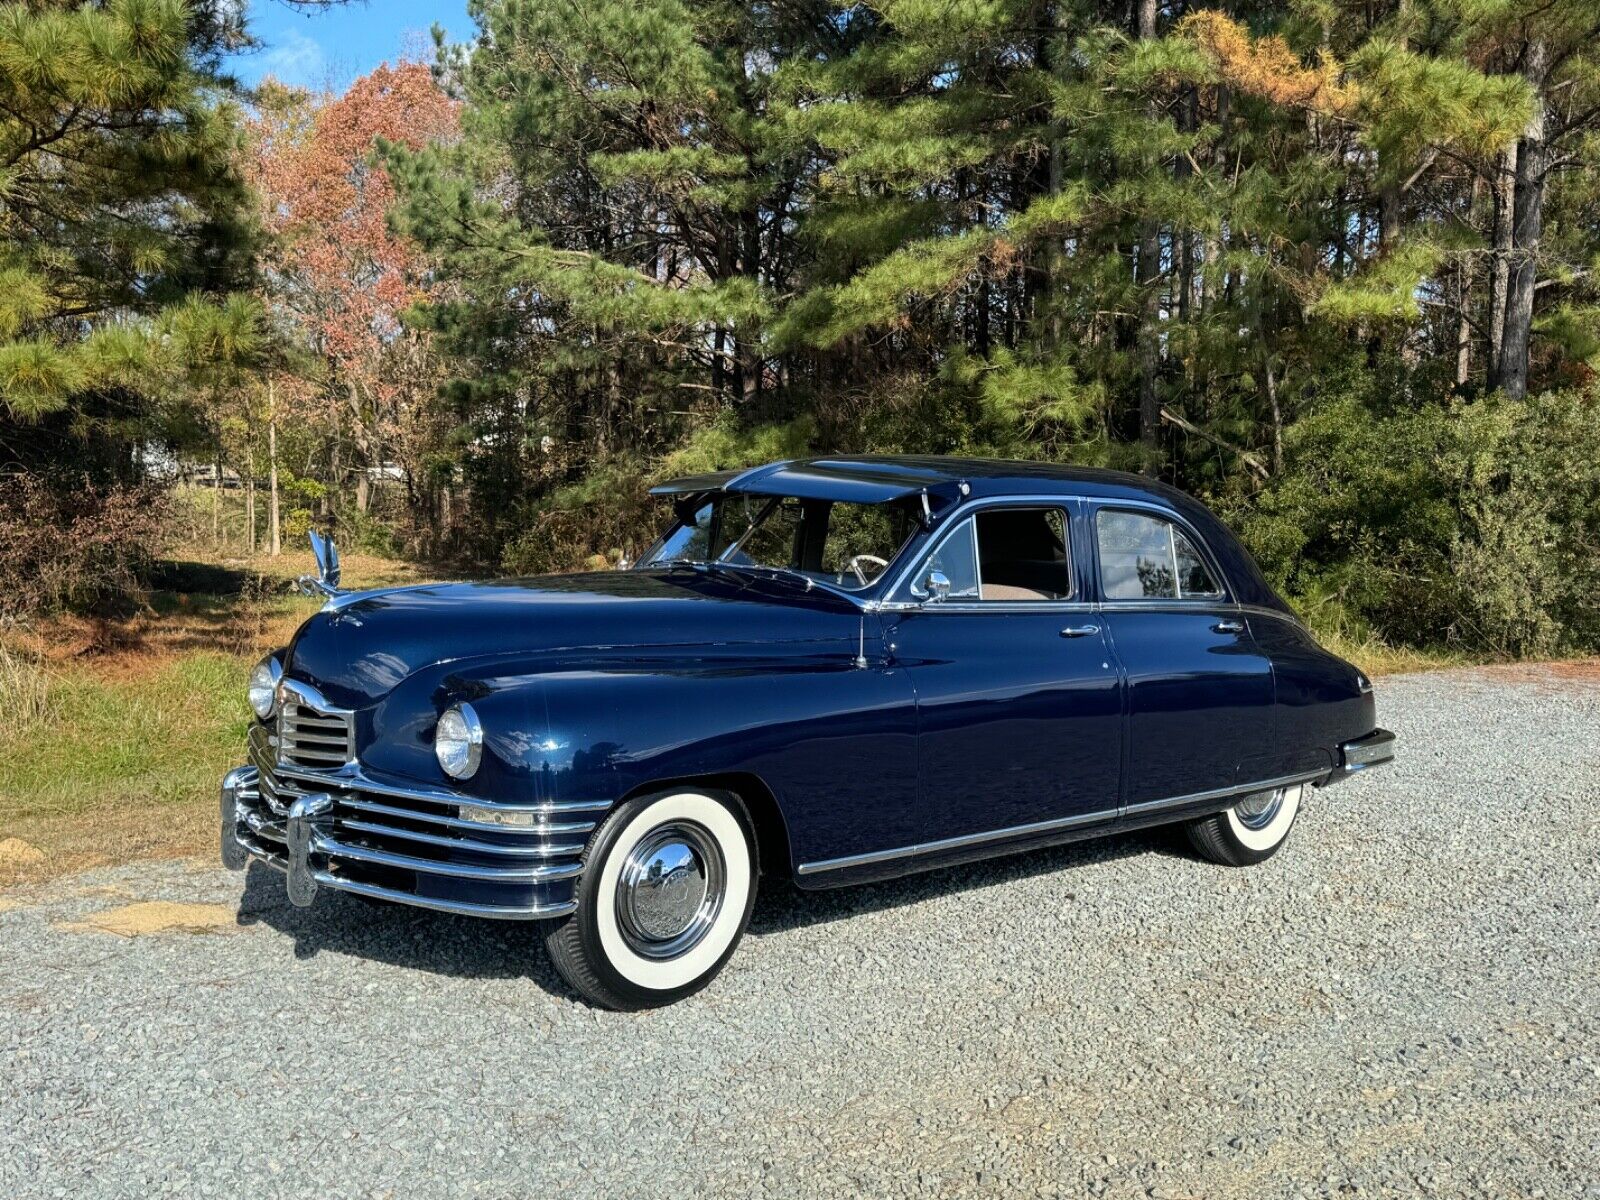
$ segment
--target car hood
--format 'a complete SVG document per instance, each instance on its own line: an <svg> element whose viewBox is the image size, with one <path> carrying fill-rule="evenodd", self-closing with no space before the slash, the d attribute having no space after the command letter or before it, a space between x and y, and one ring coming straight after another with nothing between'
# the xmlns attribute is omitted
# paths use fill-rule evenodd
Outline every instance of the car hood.
<svg viewBox="0 0 1600 1200"><path fill-rule="evenodd" d="M432 584L343 596L304 623L290 646L286 670L293 677L315 685L335 704L357 709L380 698L418 670L435 664L493 656L580 652L687 656L704 646L843 639L855 636L857 607L822 589L803 591L787 583L678 569L670 571L621 571L488 582Z"/></svg>

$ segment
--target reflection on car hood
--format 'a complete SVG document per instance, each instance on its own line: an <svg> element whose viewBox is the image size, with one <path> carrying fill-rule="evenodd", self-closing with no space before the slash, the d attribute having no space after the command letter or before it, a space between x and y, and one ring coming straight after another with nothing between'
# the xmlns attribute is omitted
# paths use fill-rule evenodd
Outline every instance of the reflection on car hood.
<svg viewBox="0 0 1600 1200"><path fill-rule="evenodd" d="M290 648L288 673L317 686L336 704L355 708L383 696L414 671L431 664L505 653L633 649L672 652L673 648L847 638L855 636L855 606L822 590L804 592L773 580L682 570L609 572L506 581L423 585L345 597L305 622Z"/></svg>

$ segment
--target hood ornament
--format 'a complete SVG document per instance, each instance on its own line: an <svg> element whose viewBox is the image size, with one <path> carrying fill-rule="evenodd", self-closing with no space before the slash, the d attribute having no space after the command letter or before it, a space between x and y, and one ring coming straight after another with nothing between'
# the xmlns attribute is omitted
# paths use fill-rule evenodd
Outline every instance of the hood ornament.
<svg viewBox="0 0 1600 1200"><path fill-rule="evenodd" d="M317 575L302 575L297 582L297 587L306 595L320 595L332 598L344 594L340 588L341 570L337 548L332 538L314 529L309 532L309 538L317 568Z"/></svg>

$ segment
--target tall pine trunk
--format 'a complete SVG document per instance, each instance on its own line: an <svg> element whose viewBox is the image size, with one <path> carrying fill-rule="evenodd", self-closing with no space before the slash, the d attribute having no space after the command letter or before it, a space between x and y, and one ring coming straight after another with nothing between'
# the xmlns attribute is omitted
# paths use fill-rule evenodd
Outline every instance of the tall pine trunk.
<svg viewBox="0 0 1600 1200"><path fill-rule="evenodd" d="M273 382L269 376L268 383L268 445L269 467L269 553L275 557L281 554L281 518L279 484L276 429L275 392Z"/></svg>
<svg viewBox="0 0 1600 1200"><path fill-rule="evenodd" d="M1488 307L1487 386L1491 390L1501 387L1504 367L1503 343L1514 234L1514 208L1518 147L1515 142L1508 145L1497 163L1492 190L1493 208L1493 233Z"/></svg>
<svg viewBox="0 0 1600 1200"><path fill-rule="evenodd" d="M256 490L253 469L246 471L244 481L246 538L245 542L247 555L253 555L256 548ZM246 457L253 460L253 454Z"/></svg>
<svg viewBox="0 0 1600 1200"><path fill-rule="evenodd" d="M1513 218L1513 248L1503 334L1501 384L1508 396L1519 399L1527 392L1530 342L1542 225L1543 202L1550 154L1545 139L1545 105L1542 93L1548 66L1548 50L1542 40L1533 40L1526 49L1524 74L1536 93L1535 109L1518 147Z"/></svg>
<svg viewBox="0 0 1600 1200"><path fill-rule="evenodd" d="M1156 474L1159 470L1160 399L1159 395L1161 291L1161 231L1158 222L1148 220L1142 223L1136 266L1136 276L1140 297L1136 352L1139 374L1139 434L1141 444L1146 453L1145 473ZM1140 40L1152 40L1156 37L1157 0L1138 0L1138 36ZM1152 104L1148 115L1152 123L1160 119L1158 110Z"/></svg>

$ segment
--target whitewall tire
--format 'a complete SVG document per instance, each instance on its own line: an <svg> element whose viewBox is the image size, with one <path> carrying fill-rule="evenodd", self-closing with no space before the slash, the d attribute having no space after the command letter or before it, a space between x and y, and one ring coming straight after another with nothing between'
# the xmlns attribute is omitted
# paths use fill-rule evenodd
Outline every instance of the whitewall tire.
<svg viewBox="0 0 1600 1200"><path fill-rule="evenodd" d="M1254 865L1270 857L1284 844L1295 821L1307 786L1299 784L1244 796L1229 809L1187 823L1186 829L1190 842L1202 856L1220 864L1236 866Z"/></svg>
<svg viewBox="0 0 1600 1200"><path fill-rule="evenodd" d="M552 927L545 937L553 962L567 982L588 1001L611 1009L638 1009L674 1002L706 986L730 958L748 923L756 892L756 853L750 822L737 798L693 790L674 790L631 800L614 811L596 833L585 855L585 870L577 891L578 910Z"/></svg>

